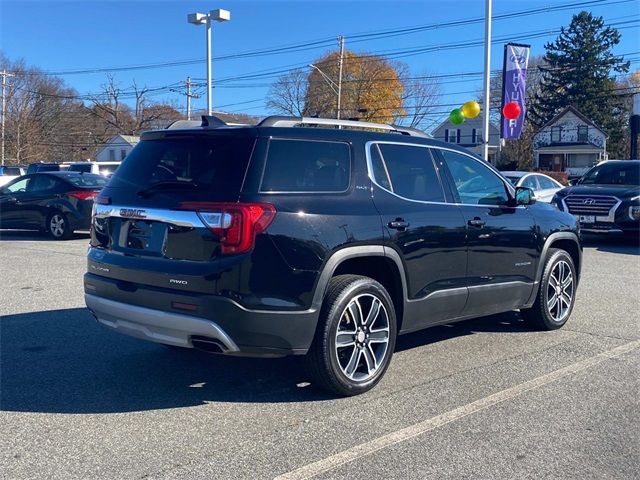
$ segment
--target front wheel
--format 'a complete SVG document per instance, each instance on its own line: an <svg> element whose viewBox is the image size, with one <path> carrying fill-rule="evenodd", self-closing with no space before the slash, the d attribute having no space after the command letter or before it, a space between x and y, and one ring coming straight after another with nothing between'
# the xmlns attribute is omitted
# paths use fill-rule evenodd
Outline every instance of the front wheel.
<svg viewBox="0 0 640 480"><path fill-rule="evenodd" d="M371 278L353 275L340 275L331 280L324 301L315 338L307 357L307 363L310 374L315 382L334 393L349 396L360 394L370 390L379 382L389 365L394 351L397 332L395 312L392 300L383 286Z"/></svg>
<svg viewBox="0 0 640 480"><path fill-rule="evenodd" d="M537 296L535 301L530 309L521 309L522 316L528 321L539 328L546 330L552 330L560 328L567 322L574 306L577 283L577 276L572 257L566 251L559 249L549 249Z"/></svg>
<svg viewBox="0 0 640 480"><path fill-rule="evenodd" d="M71 237L73 233L71 227L67 218L63 213L57 211L50 214L47 219L46 226L47 232L53 239L60 240L67 239Z"/></svg>

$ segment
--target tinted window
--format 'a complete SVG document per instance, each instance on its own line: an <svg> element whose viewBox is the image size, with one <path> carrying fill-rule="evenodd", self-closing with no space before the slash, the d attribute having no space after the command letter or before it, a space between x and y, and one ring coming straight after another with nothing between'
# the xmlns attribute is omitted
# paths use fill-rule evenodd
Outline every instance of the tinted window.
<svg viewBox="0 0 640 480"><path fill-rule="evenodd" d="M182 183L190 187L190 191L198 193L236 193L240 191L255 141L254 137L226 135L204 135L200 136L193 135L182 138L169 138L145 139L137 144L111 178L110 186L143 189L162 182L171 190L171 185L178 186Z"/></svg>
<svg viewBox="0 0 640 480"><path fill-rule="evenodd" d="M2 168L2 175L13 176L20 176L21 174L20 169L16 167L6 167Z"/></svg>
<svg viewBox="0 0 640 480"><path fill-rule="evenodd" d="M379 144L384 163L388 172L392 191L398 195L412 200L444 202L444 194L430 154L427 148L407 145Z"/></svg>
<svg viewBox="0 0 640 480"><path fill-rule="evenodd" d="M375 182L379 185L388 190L391 190L391 185L388 174L380 153L378 145L373 144L370 148L370 154L372 169L372 174L373 172Z"/></svg>
<svg viewBox="0 0 640 480"><path fill-rule="evenodd" d="M523 181L521 186L530 188L534 190L538 190L539 188L536 178L536 176L532 175L528 175Z"/></svg>
<svg viewBox="0 0 640 480"><path fill-rule="evenodd" d="M91 164L75 164L69 166L68 171L84 172L88 173L91 172Z"/></svg>
<svg viewBox="0 0 640 480"><path fill-rule="evenodd" d="M29 192L38 193L45 193L58 191L62 187L62 183L51 175L35 175L29 185L28 190Z"/></svg>
<svg viewBox="0 0 640 480"><path fill-rule="evenodd" d="M473 204L488 205L502 205L508 203L508 197L506 188L499 176L478 161L468 156L449 151L443 150L441 152L453 178L461 203L475 205Z"/></svg>
<svg viewBox="0 0 640 480"><path fill-rule="evenodd" d="M517 184L520 179L520 177L508 176L504 177L513 185L517 185Z"/></svg>
<svg viewBox="0 0 640 480"><path fill-rule="evenodd" d="M108 180L102 176L94 174L82 174L78 175L70 175L63 177L75 186L80 187L102 187L106 184Z"/></svg>
<svg viewBox="0 0 640 480"><path fill-rule="evenodd" d="M580 184L601 184L624 185L640 185L640 164L637 162L629 162L628 164L622 163L605 163L595 167L584 175L580 181Z"/></svg>
<svg viewBox="0 0 640 480"><path fill-rule="evenodd" d="M316 141L288 140L275 139L270 141L268 154L261 189L262 191L283 192L339 192L344 191L348 188L350 177L350 152L349 145L345 143Z"/></svg>

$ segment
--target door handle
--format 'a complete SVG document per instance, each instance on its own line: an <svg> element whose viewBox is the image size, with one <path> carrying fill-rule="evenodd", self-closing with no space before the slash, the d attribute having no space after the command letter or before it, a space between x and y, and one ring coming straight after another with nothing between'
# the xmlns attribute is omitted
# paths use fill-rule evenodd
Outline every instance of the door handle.
<svg viewBox="0 0 640 480"><path fill-rule="evenodd" d="M401 231L405 231L409 226L409 223L404 220L405 219L400 218L396 218L395 220L389 222L388 225L389 228L394 229Z"/></svg>
<svg viewBox="0 0 640 480"><path fill-rule="evenodd" d="M476 217L468 221L468 225L471 226L481 228L487 223L478 217Z"/></svg>

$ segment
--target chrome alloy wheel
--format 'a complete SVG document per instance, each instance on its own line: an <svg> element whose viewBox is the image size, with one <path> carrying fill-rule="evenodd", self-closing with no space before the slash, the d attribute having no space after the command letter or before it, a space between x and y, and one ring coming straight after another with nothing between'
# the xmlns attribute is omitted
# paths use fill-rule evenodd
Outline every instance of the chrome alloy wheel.
<svg viewBox="0 0 640 480"><path fill-rule="evenodd" d="M368 293L359 295L353 298L342 313L335 336L335 348L338 362L343 374L348 378L355 381L365 381L374 376L381 366L386 355L389 344L389 317L383 303L377 296Z"/></svg>
<svg viewBox="0 0 640 480"><path fill-rule="evenodd" d="M570 312L574 294L574 280L571 268L566 261L562 260L554 265L550 275L546 291L546 297L547 307L550 315L555 322L562 322Z"/></svg>
<svg viewBox="0 0 640 480"><path fill-rule="evenodd" d="M59 214L55 214L51 216L49 228L51 233L54 237L59 238L63 236L65 232L66 227L65 220L63 216Z"/></svg>

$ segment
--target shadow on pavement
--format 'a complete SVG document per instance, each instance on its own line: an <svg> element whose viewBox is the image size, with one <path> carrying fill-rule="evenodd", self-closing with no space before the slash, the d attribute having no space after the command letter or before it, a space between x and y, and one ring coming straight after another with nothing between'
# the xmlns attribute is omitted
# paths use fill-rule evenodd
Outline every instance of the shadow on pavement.
<svg viewBox="0 0 640 480"><path fill-rule="evenodd" d="M0 409L8 411L70 413L113 413L195 406L211 401L226 402L300 402L329 400L333 397L317 388L300 388L297 384L308 381L301 357L270 359L233 358L213 355L189 349L173 349L113 333L98 325L85 308L75 308L4 316L0 321ZM520 333L528 330L515 312L439 327L399 337L397 350L405 350L480 331Z"/></svg>
<svg viewBox="0 0 640 480"><path fill-rule="evenodd" d="M66 240L55 240L43 232L24 230L0 230L0 242L5 241L40 241L63 242ZM74 233L72 237L68 240L89 239L89 231L79 231Z"/></svg>
<svg viewBox="0 0 640 480"><path fill-rule="evenodd" d="M599 251L621 254L632 255L640 255L640 238L636 235L613 236L601 235L583 234L583 246L587 248L594 248Z"/></svg>

